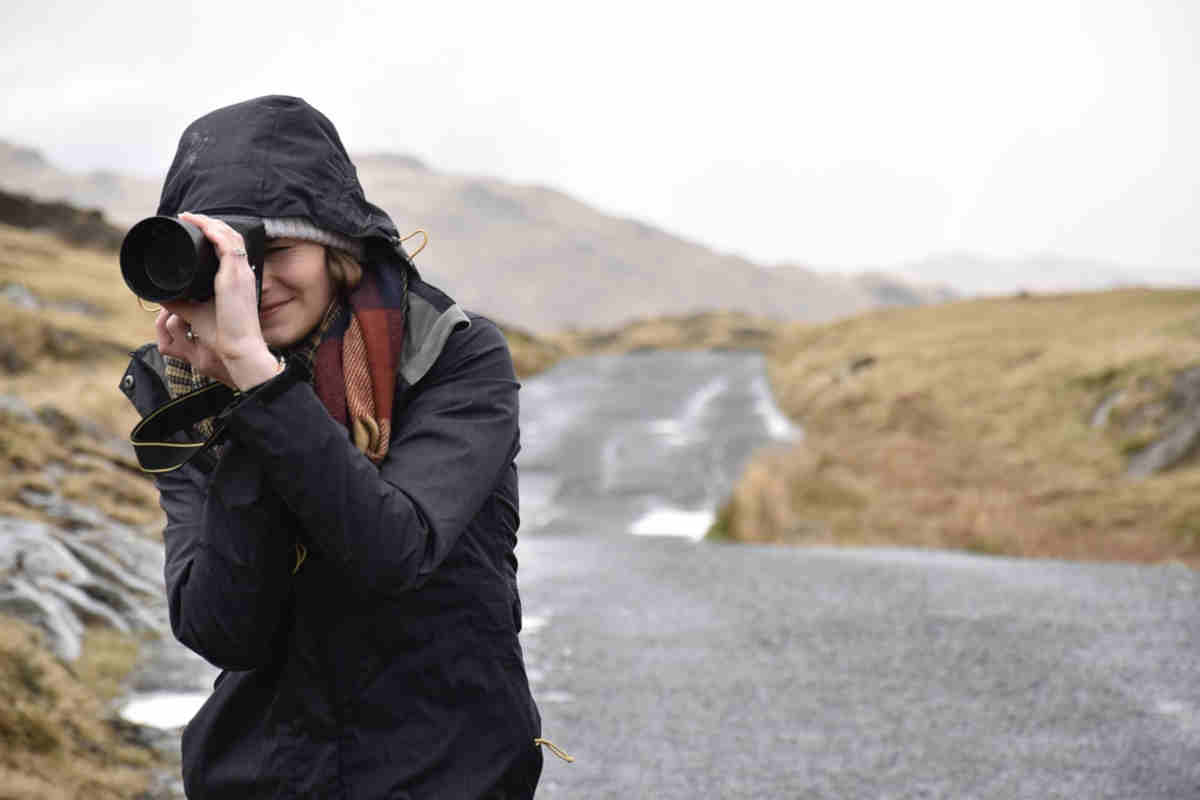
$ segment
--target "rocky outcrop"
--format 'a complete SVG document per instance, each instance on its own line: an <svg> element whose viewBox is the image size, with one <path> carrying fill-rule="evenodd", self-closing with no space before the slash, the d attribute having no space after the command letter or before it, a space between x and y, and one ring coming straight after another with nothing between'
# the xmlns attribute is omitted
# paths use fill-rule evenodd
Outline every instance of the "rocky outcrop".
<svg viewBox="0 0 1200 800"><path fill-rule="evenodd" d="M1140 478L1175 467L1193 455L1200 444L1200 366L1177 373L1173 378L1172 385L1164 403L1168 416L1161 428L1164 432L1161 436L1143 448L1131 453L1126 470L1126 476Z"/></svg>
<svg viewBox="0 0 1200 800"><path fill-rule="evenodd" d="M74 245L110 250L118 250L125 232L109 223L100 210L83 210L63 202L47 202L38 200L26 195L0 190L0 222L24 229L47 231Z"/></svg>
<svg viewBox="0 0 1200 800"><path fill-rule="evenodd" d="M136 471L132 453L51 406L34 410L10 395L0 401L0 449L7 471L0 485L0 613L15 616L43 631L52 650L65 661L74 661L81 654L83 633L88 625L104 626L125 633L166 631L162 614L161 583L162 546L149 531L156 529L158 517L152 484Z"/></svg>
<svg viewBox="0 0 1200 800"><path fill-rule="evenodd" d="M18 397L0 394L0 752L0 795L7 797L174 797L166 780L162 756L151 733L119 718L113 701L128 690L141 650L153 650L170 635L162 586L162 545L155 532L161 527L152 485L136 470L132 453L90 424L49 405L32 408Z"/></svg>

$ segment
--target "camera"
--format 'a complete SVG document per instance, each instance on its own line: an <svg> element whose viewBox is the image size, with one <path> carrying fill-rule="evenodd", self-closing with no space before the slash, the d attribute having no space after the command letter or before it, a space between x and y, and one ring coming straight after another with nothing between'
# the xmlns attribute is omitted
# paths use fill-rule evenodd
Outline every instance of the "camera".
<svg viewBox="0 0 1200 800"><path fill-rule="evenodd" d="M120 252L120 265L124 281L136 295L144 300L157 303L180 300L203 301L214 295L214 281L219 265L215 249L197 226L171 216L154 216L142 220L133 226L124 237ZM262 265L264 260L266 237L263 221L257 217L212 215L225 222L242 235L248 260L254 270L257 294L261 296Z"/></svg>

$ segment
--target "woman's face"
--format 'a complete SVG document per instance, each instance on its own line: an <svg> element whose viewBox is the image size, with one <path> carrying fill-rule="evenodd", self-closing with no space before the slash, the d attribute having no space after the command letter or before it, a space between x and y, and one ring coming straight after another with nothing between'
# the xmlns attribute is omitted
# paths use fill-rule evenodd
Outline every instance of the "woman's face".
<svg viewBox="0 0 1200 800"><path fill-rule="evenodd" d="M334 295L334 283L326 267L325 246L308 241L286 238L280 238L267 241L259 317L264 339L269 346L279 348L294 345L320 323Z"/></svg>

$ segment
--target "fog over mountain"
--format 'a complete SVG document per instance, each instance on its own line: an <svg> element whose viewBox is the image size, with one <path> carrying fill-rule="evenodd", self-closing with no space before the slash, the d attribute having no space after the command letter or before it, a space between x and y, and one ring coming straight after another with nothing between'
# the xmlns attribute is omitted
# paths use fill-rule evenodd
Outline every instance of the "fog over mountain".
<svg viewBox="0 0 1200 800"><path fill-rule="evenodd" d="M429 233L430 245L416 260L423 273L466 305L510 324L543 331L573 327L609 327L639 318L711 310L736 310L783 319L829 320L881 306L932 303L953 296L947 290L919 285L894 276L826 274L795 266L767 267L733 255L719 253L637 221L604 214L559 191L546 187L517 185L496 179L440 172L407 155L379 154L354 157L368 198L389 212L402 232L421 228ZM73 173L57 168L34 149L0 142L0 187L46 199L62 199L80 206L100 208L116 225L127 226L156 210L159 183L108 171Z"/></svg>
<svg viewBox="0 0 1200 800"><path fill-rule="evenodd" d="M1011 294L1015 292L1056 292L1134 287L1183 287L1200 286L1200 263L1193 270L1155 268L1098 260L1065 257L1054 253L1033 254L1020 259L997 259L966 252L951 252L934 255L905 265L895 271L906 279L948 284L963 294L974 295Z"/></svg>

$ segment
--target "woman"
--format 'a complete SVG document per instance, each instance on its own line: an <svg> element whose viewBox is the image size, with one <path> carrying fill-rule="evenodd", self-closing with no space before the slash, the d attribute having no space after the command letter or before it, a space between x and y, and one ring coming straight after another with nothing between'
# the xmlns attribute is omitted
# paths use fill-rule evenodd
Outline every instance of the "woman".
<svg viewBox="0 0 1200 800"><path fill-rule="evenodd" d="M418 277L388 216L366 200L334 127L323 115L298 98L271 96L219 109L188 126L166 178L158 213L184 218L201 229L220 257L213 301L166 303L156 322L157 342L136 352L122 385L142 414L211 379L240 390L220 452L157 478L167 517L165 574L173 632L180 641L223 670L211 696L183 735L183 774L188 797L453 798L531 798L542 767L539 714L530 694L518 637L521 614L516 582L518 387L503 335L491 321L467 313ZM268 235L260 304L241 236L214 213L262 217Z"/></svg>

